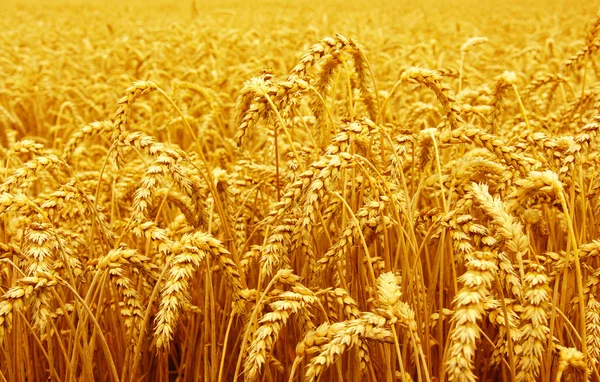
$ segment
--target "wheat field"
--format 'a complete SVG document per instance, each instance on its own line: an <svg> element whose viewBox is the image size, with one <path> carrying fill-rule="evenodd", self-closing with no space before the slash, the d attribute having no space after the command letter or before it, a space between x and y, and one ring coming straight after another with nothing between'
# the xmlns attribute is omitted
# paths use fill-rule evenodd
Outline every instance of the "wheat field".
<svg viewBox="0 0 600 382"><path fill-rule="evenodd" d="M5 0L0 11L0 381L466 381L600 381L600 76L600 5L594 1L534 0L501 2L466 0L333 1L176 1Z"/></svg>

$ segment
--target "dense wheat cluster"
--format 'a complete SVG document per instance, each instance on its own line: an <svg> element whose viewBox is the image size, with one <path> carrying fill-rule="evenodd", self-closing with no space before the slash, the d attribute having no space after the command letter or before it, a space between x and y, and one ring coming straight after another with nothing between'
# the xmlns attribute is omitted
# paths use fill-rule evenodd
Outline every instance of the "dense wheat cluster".
<svg viewBox="0 0 600 382"><path fill-rule="evenodd" d="M5 6L0 23L0 369L1 381L577 381L600 381L600 97L600 19L595 2L524 0L514 4L469 1L357 2L279 2L271 3L134 1L33 3L15 0Z"/></svg>

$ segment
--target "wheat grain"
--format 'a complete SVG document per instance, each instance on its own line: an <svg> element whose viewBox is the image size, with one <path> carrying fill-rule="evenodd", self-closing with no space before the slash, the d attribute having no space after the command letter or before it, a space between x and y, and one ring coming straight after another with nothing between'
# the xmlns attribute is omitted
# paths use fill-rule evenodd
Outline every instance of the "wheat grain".
<svg viewBox="0 0 600 382"><path fill-rule="evenodd" d="M454 300L455 311L452 317L453 328L449 336L449 344L445 364L449 381L475 381L474 366L475 351L480 334L477 322L481 320L485 312L484 305L489 293L498 268L494 263L494 254L483 252L477 252L472 254L466 263L467 271L458 279L463 283L463 287Z"/></svg>
<svg viewBox="0 0 600 382"><path fill-rule="evenodd" d="M548 321L548 313L550 297L550 289L548 286L548 278L544 273L544 269L542 265L530 264L528 271L523 279L523 284L524 288L523 295L523 311L521 314L521 325L520 330L523 334L518 344L523 348L523 352L519 361L517 379L519 381L524 381L535 380L539 374L541 363L539 355L543 354L546 344L546 340L549 332Z"/></svg>

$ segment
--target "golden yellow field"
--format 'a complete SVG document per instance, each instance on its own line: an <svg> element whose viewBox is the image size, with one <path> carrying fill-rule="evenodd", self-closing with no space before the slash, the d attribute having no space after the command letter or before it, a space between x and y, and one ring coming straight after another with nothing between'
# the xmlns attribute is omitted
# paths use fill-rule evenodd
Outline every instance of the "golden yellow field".
<svg viewBox="0 0 600 382"><path fill-rule="evenodd" d="M4 0L0 11L0 381L588 381L600 381L600 84L600 6L593 1L531 0L504 2L466 0L390 1L149 1Z"/></svg>

